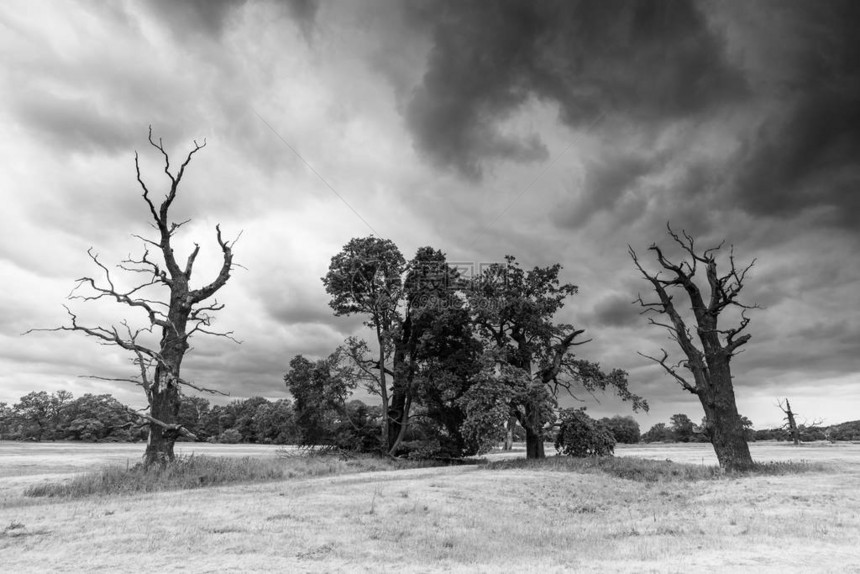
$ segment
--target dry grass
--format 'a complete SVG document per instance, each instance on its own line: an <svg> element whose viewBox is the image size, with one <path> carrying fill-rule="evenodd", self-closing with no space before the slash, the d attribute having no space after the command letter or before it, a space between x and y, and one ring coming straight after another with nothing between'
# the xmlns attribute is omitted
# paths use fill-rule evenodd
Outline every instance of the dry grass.
<svg viewBox="0 0 860 574"><path fill-rule="evenodd" d="M597 473L634 481L645 482L687 481L758 476L774 476L824 471L828 467L821 463L782 461L772 461L754 464L751 469L740 472L726 473L717 466L706 466L630 457L577 458L556 456L540 460L509 459L492 462L488 465L488 469L497 470L524 469L581 473Z"/></svg>
<svg viewBox="0 0 860 574"><path fill-rule="evenodd" d="M584 472L524 468L450 467L303 478L273 482L192 490L68 500L11 498L2 512L0 547L4 572L126 570L214 572L331 571L488 572L682 572L718 569L722 572L860 572L860 557L855 548L860 531L860 455L843 464L802 473L724 479L639 481L616 477L599 468Z"/></svg>
<svg viewBox="0 0 860 574"><path fill-rule="evenodd" d="M346 460L336 455L281 458L259 458L247 457L237 458L196 456L192 455L187 457L178 457L174 463L163 467L146 468L139 464L129 468L110 466L94 471L80 474L63 481L38 483L27 487L24 492L24 496L79 498L91 496L122 495L172 490L193 489L220 485L281 480L300 478L430 466L422 462L394 460L369 456L357 456Z"/></svg>

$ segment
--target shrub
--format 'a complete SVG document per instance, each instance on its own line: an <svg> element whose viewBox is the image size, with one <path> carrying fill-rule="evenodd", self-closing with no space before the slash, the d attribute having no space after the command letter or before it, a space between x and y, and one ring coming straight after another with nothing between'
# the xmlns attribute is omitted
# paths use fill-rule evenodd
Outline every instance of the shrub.
<svg viewBox="0 0 860 574"><path fill-rule="evenodd" d="M236 444L242 442L242 434L237 430L232 428L226 430L219 435L218 442L225 444Z"/></svg>
<svg viewBox="0 0 860 574"><path fill-rule="evenodd" d="M584 408L563 410L561 413L559 430L555 442L555 448L560 454L577 457L598 456L610 456L614 454L615 438L610 430L603 424L593 419L586 414Z"/></svg>

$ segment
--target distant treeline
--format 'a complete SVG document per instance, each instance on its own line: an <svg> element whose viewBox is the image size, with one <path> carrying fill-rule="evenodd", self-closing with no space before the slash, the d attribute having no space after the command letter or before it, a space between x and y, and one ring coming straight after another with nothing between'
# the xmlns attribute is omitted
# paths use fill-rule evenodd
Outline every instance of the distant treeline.
<svg viewBox="0 0 860 574"><path fill-rule="evenodd" d="M313 443L309 434L326 435L328 442L344 447L361 448L363 442L373 443L381 425L381 408L355 400L347 402L343 411L338 413L315 410L311 413L296 409L294 403L287 399L272 401L259 397L233 401L226 405L212 405L205 397L182 397L178 422L203 441L224 443L291 444ZM114 442L132 442L146 440L145 422L135 415L133 410L108 394L86 394L77 398L67 391L48 392L42 391L26 394L15 405L0 403L0 440ZM639 424L631 417L616 416L599 420L614 436L617 443L637 443L640 438ZM405 447L408 451L433 439L438 430L431 425L415 424L406 437ZM517 425L514 434L514 441L524 441L525 431Z"/></svg>
<svg viewBox="0 0 860 574"><path fill-rule="evenodd" d="M87 394L75 399L68 391L58 391L50 394L43 391L26 394L13 406L0 402L0 440L115 442L131 442L147 439L146 424L134 411L108 394L97 395ZM237 400L223 406L210 404L207 399L200 397L183 397L177 421L202 440L211 442L234 443L288 444L294 442L298 433L291 401L284 399L273 402L261 397Z"/></svg>
<svg viewBox="0 0 860 574"><path fill-rule="evenodd" d="M686 414L675 414L670 419L670 424L658 423L641 436L641 440L646 443L657 442L710 442L705 428L708 421L704 420L697 426ZM860 421L853 421L830 426L810 425L798 425L799 439L804 442L827 440L832 441L860 441ZM746 417L742 417L746 437L747 441L764 441L768 440L785 441L792 440L789 430L783 427L777 428L754 430L751 421Z"/></svg>
<svg viewBox="0 0 860 574"><path fill-rule="evenodd" d="M202 441L225 443L288 444L308 443L309 432L327 436L332 444L360 447L362 442L371 443L378 432L381 418L380 408L355 400L349 401L342 413L309 417L308 413L297 412L292 401L285 399L274 401L259 397L233 401L226 405L212 405L205 397L182 397L178 421ZM48 392L43 391L26 394L15 405L0 403L0 440L114 442L131 442L147 440L145 422L135 415L133 409L121 403L109 394L86 394L77 398L67 391ZM705 421L696 426L685 413L671 416L669 425L660 422L643 434L632 416L616 416L596 421L613 435L617 443L634 444L640 442L709 442L704 429ZM860 441L860 420L826 427L799 425L801 440ZM743 417L748 440L791 440L789 432L784 428L753 430L751 421ZM432 439L438 430L429 425L415 424L406 437L406 450ZM517 425L513 434L515 442L524 440L525 431ZM554 440L554 431L546 433L550 441Z"/></svg>

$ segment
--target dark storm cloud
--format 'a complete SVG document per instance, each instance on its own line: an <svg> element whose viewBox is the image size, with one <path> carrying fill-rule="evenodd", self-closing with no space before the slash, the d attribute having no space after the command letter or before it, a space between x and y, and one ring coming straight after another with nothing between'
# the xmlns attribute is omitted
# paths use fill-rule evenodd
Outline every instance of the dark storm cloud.
<svg viewBox="0 0 860 574"><path fill-rule="evenodd" d="M49 146L56 150L71 150L90 153L105 152L111 154L129 149L133 141L133 131L128 124L115 117L107 117L95 103L82 98L58 97L45 93L29 95L18 100L15 105L19 120L35 130L44 138Z"/></svg>
<svg viewBox="0 0 860 574"><path fill-rule="evenodd" d="M576 227L588 221L593 214L602 210L611 210L625 192L636 187L641 178L656 170L663 160L659 158L649 157L639 153L623 155L607 154L599 159L587 163L584 187L581 194L572 194L578 197L573 207L555 215L554 219L563 226Z"/></svg>
<svg viewBox="0 0 860 574"><path fill-rule="evenodd" d="M186 35L190 32L199 32L212 37L219 37L223 31L227 20L235 9L245 4L245 0L156 0L151 4L155 12L177 35Z"/></svg>
<svg viewBox="0 0 860 574"><path fill-rule="evenodd" d="M827 209L833 221L855 228L860 206L860 106L860 4L849 0L818 3L794 3L780 7L788 11L794 33L771 41L780 43L777 53L785 62L785 70L777 83L778 95L774 107L776 111L746 139L739 153L740 166L735 189L740 204L752 214L791 217L810 208L820 207Z"/></svg>
<svg viewBox="0 0 860 574"><path fill-rule="evenodd" d="M615 327L631 327L640 326L640 322L644 322L640 316L641 308L632 302L636 298L631 295L616 294L603 299L596 304L591 314L587 319L589 328L597 328L602 326Z"/></svg>
<svg viewBox="0 0 860 574"><path fill-rule="evenodd" d="M498 126L532 97L559 105L561 121L574 128L586 126L605 113L647 123L689 116L729 102L746 93L745 80L725 60L723 43L692 3L651 0L639 2L502 2L490 3L441 1L407 11L413 24L429 27L434 41L424 77L404 111L417 148L434 163L454 169L468 178L480 178L485 161L500 159L531 161L547 158L547 150L536 133L522 136L503 133Z"/></svg>
<svg viewBox="0 0 860 574"><path fill-rule="evenodd" d="M313 34L314 27L319 7L318 0L286 0L285 5L290 17L295 20L306 40L310 40Z"/></svg>

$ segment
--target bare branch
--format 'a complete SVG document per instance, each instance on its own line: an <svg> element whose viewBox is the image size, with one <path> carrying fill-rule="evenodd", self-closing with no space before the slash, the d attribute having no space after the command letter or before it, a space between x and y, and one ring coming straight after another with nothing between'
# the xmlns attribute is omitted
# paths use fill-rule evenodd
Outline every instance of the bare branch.
<svg viewBox="0 0 860 574"><path fill-rule="evenodd" d="M153 417L149 414L143 413L126 406L124 406L125 411L148 422L148 423L156 425L168 431L172 431L183 434L195 441L199 440L197 436L181 424L169 424Z"/></svg>
<svg viewBox="0 0 860 574"><path fill-rule="evenodd" d="M223 259L222 266L216 279L208 285L204 287L190 292L189 297L192 302L197 303L206 299L219 290L229 279L232 266L232 258L233 256L231 244L223 239L219 224L216 226L216 232L217 240L222 250Z"/></svg>
<svg viewBox="0 0 860 574"><path fill-rule="evenodd" d="M677 367L682 365L669 366L666 362L667 357L668 359L668 354L664 349L660 349L664 355L660 358L653 357L639 352L636 353L643 357L653 361L663 367L665 371L675 378L684 389L693 394L698 394L696 387L692 385L685 379L677 373Z"/></svg>
<svg viewBox="0 0 860 574"><path fill-rule="evenodd" d="M211 389L206 387L201 387L194 384L186 380L181 378L177 378L177 382L182 385L187 386L191 388L200 392L216 395L226 396L230 396L230 394L215 389Z"/></svg>

